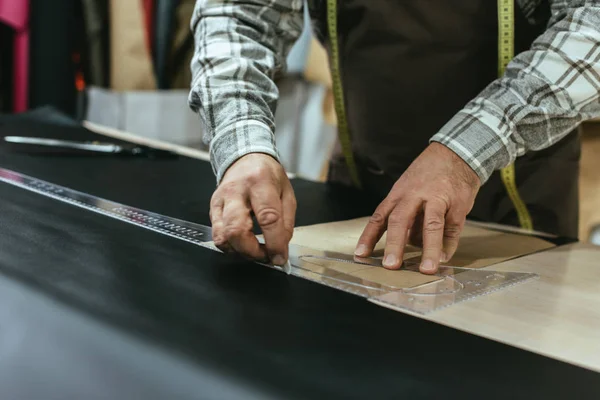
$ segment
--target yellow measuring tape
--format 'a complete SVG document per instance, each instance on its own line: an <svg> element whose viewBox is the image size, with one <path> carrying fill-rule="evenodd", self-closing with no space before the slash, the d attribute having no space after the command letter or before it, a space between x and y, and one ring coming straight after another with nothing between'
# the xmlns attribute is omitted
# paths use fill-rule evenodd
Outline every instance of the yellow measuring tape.
<svg viewBox="0 0 600 400"><path fill-rule="evenodd" d="M498 0L498 77L502 76L508 64L514 56L514 0ZM500 170L501 179L504 185L508 195L516 211L520 225L524 229L533 230L533 223L529 212L517 189L514 163Z"/></svg>
<svg viewBox="0 0 600 400"><path fill-rule="evenodd" d="M335 110L338 118L338 134L343 153L353 182L356 186L360 187L360 181L357 168L352 149L351 140L346 116L339 60L339 47L337 25L337 0L327 0L327 12L328 30L330 41L330 64L332 78ZM514 0L498 0L498 76L502 76L507 65L514 56ZM514 164L501 170L501 179L517 213L520 224L523 229L533 230L533 225L531 217L517 189Z"/></svg>
<svg viewBox="0 0 600 400"><path fill-rule="evenodd" d="M339 61L339 49L337 25L337 0L327 0L327 11L328 31L330 39L330 66L332 79L334 99L334 105L337 116L338 124L338 136L346 163L353 183L356 187L361 187L361 184L352 148L345 110L344 100Z"/></svg>

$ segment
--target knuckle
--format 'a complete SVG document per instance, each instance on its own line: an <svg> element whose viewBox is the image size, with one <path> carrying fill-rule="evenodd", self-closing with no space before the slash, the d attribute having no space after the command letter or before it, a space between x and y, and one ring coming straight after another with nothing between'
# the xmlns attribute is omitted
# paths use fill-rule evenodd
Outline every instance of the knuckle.
<svg viewBox="0 0 600 400"><path fill-rule="evenodd" d="M224 229L224 233L225 239L234 238L240 237L247 231L251 228L247 223L239 219L235 219L225 225ZM250 223L251 225L251 220Z"/></svg>
<svg viewBox="0 0 600 400"><path fill-rule="evenodd" d="M214 244L218 247L223 246L227 243L227 241L224 236L220 235L215 235L217 236L213 236L213 240Z"/></svg>
<svg viewBox="0 0 600 400"><path fill-rule="evenodd" d="M213 241L216 246L221 246L227 243L227 240L224 234L223 235L223 230L218 227L213 227L212 238Z"/></svg>
<svg viewBox="0 0 600 400"><path fill-rule="evenodd" d="M223 240L227 241L228 240L234 238L240 237L242 235L243 231L242 227L236 226L226 226L224 232Z"/></svg>
<svg viewBox="0 0 600 400"><path fill-rule="evenodd" d="M279 211L271 207L267 207L260 210L255 213L258 224L262 227L269 226L276 224L280 220L281 216Z"/></svg>
<svg viewBox="0 0 600 400"><path fill-rule="evenodd" d="M444 229L444 224L443 220L438 218L432 217L425 219L423 226L423 229L424 233L438 232Z"/></svg>
<svg viewBox="0 0 600 400"><path fill-rule="evenodd" d="M384 201L384 202L388 202L394 204L398 203L403 196L403 195L406 196L406 191L402 190L401 188L397 187L398 184L396 183L391 190Z"/></svg>
<svg viewBox="0 0 600 400"><path fill-rule="evenodd" d="M451 203L447 195L443 194L439 194L432 196L430 200L428 201L434 206L432 210L438 214L442 214L447 210L450 208L450 203Z"/></svg>
<svg viewBox="0 0 600 400"><path fill-rule="evenodd" d="M218 210L214 207L210 207L209 210L209 217L211 221L211 223L213 223L217 222L219 216L222 216L222 212L218 212Z"/></svg>
<svg viewBox="0 0 600 400"><path fill-rule="evenodd" d="M385 222L385 218L382 213L376 212L369 218L369 223L371 224L380 225L384 223Z"/></svg>
<svg viewBox="0 0 600 400"><path fill-rule="evenodd" d="M389 218L388 221L388 227L395 228L393 227L398 227L407 225L407 219L399 213L392 213Z"/></svg>
<svg viewBox="0 0 600 400"><path fill-rule="evenodd" d="M210 201L210 208L212 209L218 207L221 202L221 189L219 188L217 188L213 194Z"/></svg>
<svg viewBox="0 0 600 400"><path fill-rule="evenodd" d="M263 164L258 165L254 166L247 172L246 178L250 184L255 184L261 182L263 182L269 178L270 174L270 170L268 166Z"/></svg>
<svg viewBox="0 0 600 400"><path fill-rule="evenodd" d="M457 224L451 223L446 225L444 229L444 236L447 238L451 239L455 239L459 237L462 230L461 224Z"/></svg>
<svg viewBox="0 0 600 400"><path fill-rule="evenodd" d="M221 198L225 199L229 198L240 191L239 188L238 184L235 182L229 182L220 186L217 191L213 197L214 201L216 202L221 200Z"/></svg>
<svg viewBox="0 0 600 400"><path fill-rule="evenodd" d="M212 229L213 235L217 233L221 233L223 230L224 225L222 220L220 219L213 219L211 216Z"/></svg>

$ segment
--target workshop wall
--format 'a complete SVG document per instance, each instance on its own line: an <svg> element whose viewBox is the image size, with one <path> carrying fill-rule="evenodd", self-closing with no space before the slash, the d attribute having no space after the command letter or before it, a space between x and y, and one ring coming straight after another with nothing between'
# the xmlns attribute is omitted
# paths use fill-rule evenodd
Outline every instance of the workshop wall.
<svg viewBox="0 0 600 400"><path fill-rule="evenodd" d="M0 112L18 112L49 105L79 120L86 120L151 138L207 150L206 144L202 143L202 127L198 117L188 107L187 100L191 78L190 65L195 43L189 27L196 0L0 0ZM321 179L335 138L332 108L325 115L321 104L330 93L319 79L307 79L304 74L308 59L313 57L312 35L308 25L289 55L287 74L278 81L281 93L281 100L276 116L278 141L283 162L289 171L310 179Z"/></svg>

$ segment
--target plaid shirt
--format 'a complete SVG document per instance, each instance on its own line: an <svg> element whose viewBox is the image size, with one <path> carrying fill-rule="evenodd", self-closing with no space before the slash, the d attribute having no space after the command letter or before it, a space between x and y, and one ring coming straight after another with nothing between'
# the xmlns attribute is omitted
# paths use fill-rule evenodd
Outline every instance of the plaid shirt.
<svg viewBox="0 0 600 400"><path fill-rule="evenodd" d="M600 116L600 0L516 0L527 17L532 17L542 1L550 1L552 14L547 31L535 41L530 50L517 55L508 66L503 77L494 81L452 118L431 140L444 144L466 161L485 183L494 170L508 165L529 150L539 150L554 144L585 120ZM195 33L196 49L191 65L193 77L189 103L192 109L198 111L205 126L205 141L209 142L212 164L219 182L229 166L244 154L259 152L278 158L274 140L274 113L278 96L274 76L285 68L286 55L303 29L303 0L197 0L191 27Z"/></svg>

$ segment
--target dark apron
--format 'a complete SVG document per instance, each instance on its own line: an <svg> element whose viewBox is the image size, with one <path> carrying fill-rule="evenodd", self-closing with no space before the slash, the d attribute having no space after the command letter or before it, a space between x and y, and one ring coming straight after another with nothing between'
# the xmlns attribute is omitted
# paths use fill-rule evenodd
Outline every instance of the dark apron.
<svg viewBox="0 0 600 400"><path fill-rule="evenodd" d="M496 0L339 0L338 27L341 65L347 114L353 149L364 189L380 200L386 196L394 183L412 162L427 146L430 138L455 114L497 77L497 17ZM573 238L577 237L578 223L578 178L580 151L580 136L574 132L552 147L520 157L515 164L518 189L531 214L535 229ZM518 226L518 217L496 171L481 189L469 218ZM516 53L527 50L535 38L544 31L547 17L536 25L530 24L516 8ZM317 35L327 47L325 9L325 0L308 0ZM331 161L329 180L334 182L351 183L342 154L338 150Z"/></svg>

